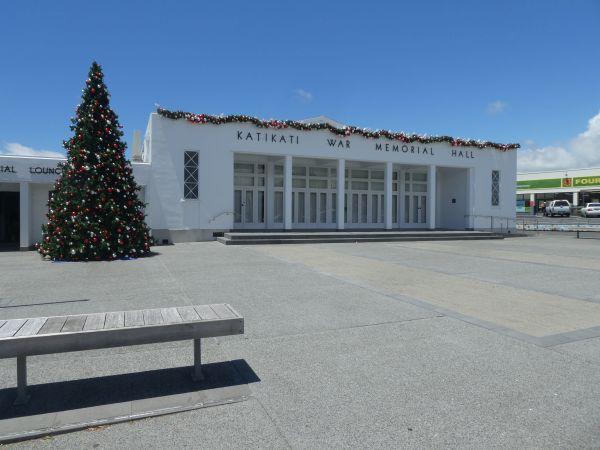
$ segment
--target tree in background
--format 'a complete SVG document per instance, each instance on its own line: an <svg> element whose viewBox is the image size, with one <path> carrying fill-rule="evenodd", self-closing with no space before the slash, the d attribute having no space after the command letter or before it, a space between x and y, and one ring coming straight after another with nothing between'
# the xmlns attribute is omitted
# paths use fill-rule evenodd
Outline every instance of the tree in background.
<svg viewBox="0 0 600 450"><path fill-rule="evenodd" d="M104 83L102 68L94 61L91 66L81 102L78 106L70 128L74 133L73 137L63 143L67 153L67 161L62 166L62 172L55 184L49 203L48 222L43 228L43 238L37 249L44 256L54 260L86 261L91 260L109 260L126 257L136 257L147 255L153 242L145 222L144 205L136 196L139 188L134 179L130 162L125 157L126 144L120 140L123 134L116 114L111 109L109 103L110 96Z"/></svg>

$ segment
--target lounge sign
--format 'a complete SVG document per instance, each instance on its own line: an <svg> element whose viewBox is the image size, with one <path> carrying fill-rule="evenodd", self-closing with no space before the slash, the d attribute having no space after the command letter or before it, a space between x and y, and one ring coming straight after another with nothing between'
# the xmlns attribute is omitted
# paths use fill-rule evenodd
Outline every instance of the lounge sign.
<svg viewBox="0 0 600 450"><path fill-rule="evenodd" d="M60 175L61 171L60 167L56 166L56 167L31 166L28 168L28 172L33 175ZM0 165L0 173L9 173L14 174L18 173L14 165Z"/></svg>

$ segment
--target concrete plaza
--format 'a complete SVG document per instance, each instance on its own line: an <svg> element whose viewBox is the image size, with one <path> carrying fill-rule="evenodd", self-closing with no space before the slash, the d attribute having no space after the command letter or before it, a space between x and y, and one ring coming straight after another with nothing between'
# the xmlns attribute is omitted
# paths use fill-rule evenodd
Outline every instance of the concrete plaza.
<svg viewBox="0 0 600 450"><path fill-rule="evenodd" d="M225 246L215 242L156 247L157 256L140 260L91 263L49 263L32 252L0 252L0 319L229 302L245 317L246 335L205 340L204 361L242 360L257 377L249 381L250 398L246 401L108 426L19 443L16 447L51 448L338 448L342 447L449 448L596 448L600 446L600 240L551 233L499 241L475 241L257 246ZM58 392L83 379L188 366L193 362L191 341L28 358L31 385L54 383ZM15 360L0 360L0 394L11 395L16 382ZM160 381L167 386L178 378L165 376Z"/></svg>

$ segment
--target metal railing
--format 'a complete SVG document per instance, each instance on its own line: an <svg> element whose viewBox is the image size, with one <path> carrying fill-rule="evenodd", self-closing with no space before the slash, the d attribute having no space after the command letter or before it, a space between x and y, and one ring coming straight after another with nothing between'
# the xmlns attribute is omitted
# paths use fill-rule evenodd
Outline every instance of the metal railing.
<svg viewBox="0 0 600 450"><path fill-rule="evenodd" d="M471 221L471 217L473 220L473 225L475 225L475 219L485 219L486 223L489 219L489 230L492 232L498 232L502 234L510 233L512 230L516 229L516 218L507 216L489 215L467 214L464 217L469 220L469 224ZM479 229L483 227L477 227L473 227ZM486 226L482 228L487 229Z"/></svg>
<svg viewBox="0 0 600 450"><path fill-rule="evenodd" d="M559 218L553 218L535 215L519 215L517 218L517 229L536 232L547 231L566 231L577 232L579 231L600 232L600 219L587 217L575 216Z"/></svg>

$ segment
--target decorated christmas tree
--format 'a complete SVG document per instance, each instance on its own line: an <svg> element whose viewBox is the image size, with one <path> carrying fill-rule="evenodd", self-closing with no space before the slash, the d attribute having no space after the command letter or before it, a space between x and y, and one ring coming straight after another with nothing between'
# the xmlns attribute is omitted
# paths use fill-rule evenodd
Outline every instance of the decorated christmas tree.
<svg viewBox="0 0 600 450"><path fill-rule="evenodd" d="M152 240L145 222L144 205L136 196L139 188L134 179L130 162L125 157L126 144L120 140L123 134L116 114L111 109L109 103L110 96L104 81L101 67L95 61L91 66L81 102L78 106L70 128L74 133L73 137L63 144L67 152L67 161L62 166L62 172L56 182L49 201L48 223L43 226L43 238L37 249L44 256L54 260L86 261L91 260L109 260L127 257L137 257L149 254Z"/></svg>

